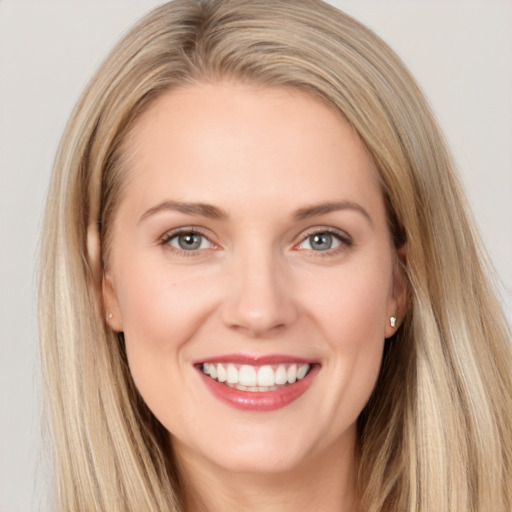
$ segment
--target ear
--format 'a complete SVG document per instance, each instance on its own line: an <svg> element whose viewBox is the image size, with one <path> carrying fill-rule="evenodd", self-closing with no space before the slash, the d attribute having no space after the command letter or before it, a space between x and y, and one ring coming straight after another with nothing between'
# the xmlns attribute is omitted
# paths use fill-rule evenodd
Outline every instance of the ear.
<svg viewBox="0 0 512 512"><path fill-rule="evenodd" d="M406 247L404 246L396 251L396 254L393 271L393 285L392 294L389 300L385 330L385 337L388 338L394 335L405 317L409 303L409 288L406 268L407 264L407 258ZM396 321L394 327L390 322L391 317L395 317Z"/></svg>
<svg viewBox="0 0 512 512"><path fill-rule="evenodd" d="M119 332L123 332L123 324L121 310L117 296L113 278L108 272L103 275L102 286L103 301L105 308L105 317L107 325L114 331Z"/></svg>

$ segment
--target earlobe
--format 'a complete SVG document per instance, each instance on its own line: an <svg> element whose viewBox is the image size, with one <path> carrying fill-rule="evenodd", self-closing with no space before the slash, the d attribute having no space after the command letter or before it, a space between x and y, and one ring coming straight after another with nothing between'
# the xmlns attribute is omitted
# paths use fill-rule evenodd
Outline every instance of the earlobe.
<svg viewBox="0 0 512 512"><path fill-rule="evenodd" d="M407 261L406 250L405 246L397 251L393 273L393 286L392 295L388 310L388 321L386 322L385 337L388 338L394 335L400 326L407 312L409 301L409 290L407 274Z"/></svg>
<svg viewBox="0 0 512 512"><path fill-rule="evenodd" d="M109 274L104 274L102 281L102 290L105 314L105 320L108 326L114 331L119 332L123 332L123 324L121 312L114 285L113 280Z"/></svg>

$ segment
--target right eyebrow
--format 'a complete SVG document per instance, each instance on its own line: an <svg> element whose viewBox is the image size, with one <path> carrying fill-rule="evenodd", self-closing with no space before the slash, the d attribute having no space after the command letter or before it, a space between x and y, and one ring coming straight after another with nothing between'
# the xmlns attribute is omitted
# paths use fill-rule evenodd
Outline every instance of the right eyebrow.
<svg viewBox="0 0 512 512"><path fill-rule="evenodd" d="M327 214L335 211L346 210L351 210L360 213L368 222L373 227L373 221L367 210L357 203L350 201L335 201L333 202L327 202L302 208L296 211L293 217L298 220L302 220L321 215Z"/></svg>
<svg viewBox="0 0 512 512"><path fill-rule="evenodd" d="M226 212L215 206L204 203L196 203L172 201L168 200L150 208L140 217L139 222L140 222L153 215L165 211L175 211L190 215L197 215L214 219L226 219L228 216Z"/></svg>

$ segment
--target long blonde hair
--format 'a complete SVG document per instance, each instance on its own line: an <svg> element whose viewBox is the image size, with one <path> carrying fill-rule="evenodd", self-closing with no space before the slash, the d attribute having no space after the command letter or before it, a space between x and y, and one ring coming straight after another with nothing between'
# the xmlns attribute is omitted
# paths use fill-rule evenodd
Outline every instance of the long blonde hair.
<svg viewBox="0 0 512 512"><path fill-rule="evenodd" d="M398 57L375 34L345 14L317 0L175 0L156 9L137 24L113 50L86 89L69 122L58 151L48 199L42 239L40 282L40 338L46 405L54 464L58 509L64 511L180 511L180 486L166 432L140 399L129 374L122 337L106 328L101 298L102 267L110 225L123 184L122 142L144 109L164 91L199 81L235 80L263 85L296 87L330 104L353 126L375 161L388 211L389 226L397 248L406 243L410 306L401 328L387 344L378 384L359 420L359 485L366 512L512 511L512 360L509 329L488 280L489 270L472 225L449 154L423 95Z"/></svg>

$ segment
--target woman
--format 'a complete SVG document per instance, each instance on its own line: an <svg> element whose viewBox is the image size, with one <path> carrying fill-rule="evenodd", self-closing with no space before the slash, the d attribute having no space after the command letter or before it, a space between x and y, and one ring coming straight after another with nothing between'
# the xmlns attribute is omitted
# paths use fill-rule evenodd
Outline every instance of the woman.
<svg viewBox="0 0 512 512"><path fill-rule="evenodd" d="M66 130L55 166L46 216L41 271L41 330L43 369L51 420L58 499L61 510L280 510L295 509L387 511L509 510L512 505L511 337L482 265L480 251L448 153L420 91L401 62L377 36L338 10L316 1L177 1L154 10L119 43L85 91Z"/></svg>

